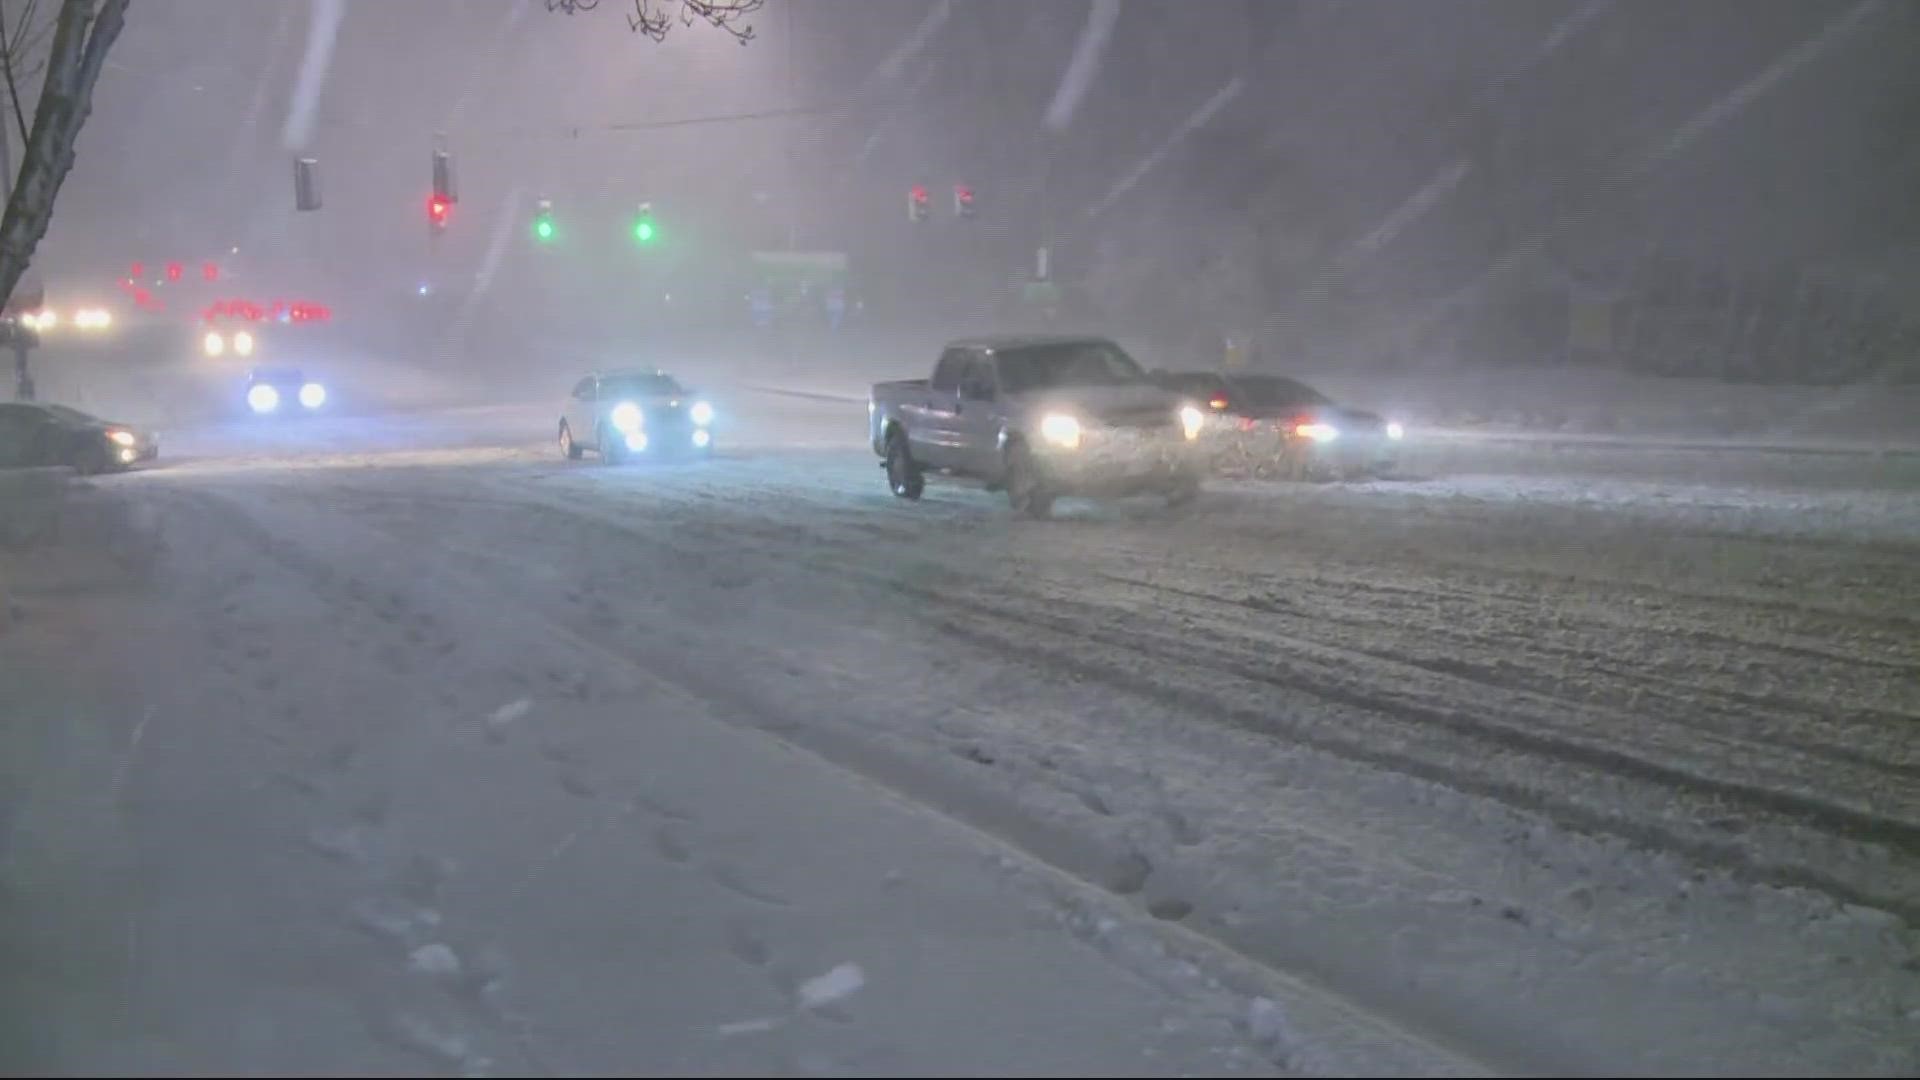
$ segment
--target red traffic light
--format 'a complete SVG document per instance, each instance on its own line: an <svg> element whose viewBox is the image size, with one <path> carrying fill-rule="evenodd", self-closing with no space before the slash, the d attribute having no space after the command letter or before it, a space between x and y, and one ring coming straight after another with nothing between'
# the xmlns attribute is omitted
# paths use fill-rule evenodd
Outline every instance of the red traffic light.
<svg viewBox="0 0 1920 1080"><path fill-rule="evenodd" d="M202 279L208 282L213 282L218 280L219 272L218 266L212 262L204 262L201 268Z"/></svg>
<svg viewBox="0 0 1920 1080"><path fill-rule="evenodd" d="M437 195L429 198L427 206L430 218L437 224L446 222L450 208L450 202L446 199Z"/></svg>
<svg viewBox="0 0 1920 1080"><path fill-rule="evenodd" d="M924 202L928 201L929 197L927 189L921 185L917 185L911 188L910 197L916 202Z"/></svg>
<svg viewBox="0 0 1920 1080"><path fill-rule="evenodd" d="M178 282L182 279L184 271L182 264L178 262L169 262L165 269L166 279L172 282Z"/></svg>
<svg viewBox="0 0 1920 1080"><path fill-rule="evenodd" d="M973 198L973 194L970 187L963 185L955 185L954 192L956 198L963 202L971 202Z"/></svg>

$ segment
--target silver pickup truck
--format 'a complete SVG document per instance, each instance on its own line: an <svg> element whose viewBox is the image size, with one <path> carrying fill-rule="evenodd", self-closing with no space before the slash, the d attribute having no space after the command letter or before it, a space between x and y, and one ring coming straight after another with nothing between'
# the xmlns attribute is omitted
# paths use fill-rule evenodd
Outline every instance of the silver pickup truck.
<svg viewBox="0 0 1920 1080"><path fill-rule="evenodd" d="M896 497L918 499L929 471L970 478L1005 491L1016 513L1046 517L1056 497L1162 494L1172 506L1189 502L1199 491L1204 465L1195 445L1206 417L1196 405L1161 387L1116 343L1096 337L995 337L954 341L942 353L930 379L875 383L869 399L870 437Z"/></svg>

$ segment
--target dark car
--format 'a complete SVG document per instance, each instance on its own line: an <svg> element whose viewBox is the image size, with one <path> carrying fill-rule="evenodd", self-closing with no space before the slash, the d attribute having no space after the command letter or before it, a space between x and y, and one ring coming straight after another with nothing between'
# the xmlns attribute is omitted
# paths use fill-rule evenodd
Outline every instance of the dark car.
<svg viewBox="0 0 1920 1080"><path fill-rule="evenodd" d="M153 433L127 424L108 421L60 404L4 403L0 405L0 467L71 466L85 475L120 470L157 457L159 444Z"/></svg>
<svg viewBox="0 0 1920 1080"><path fill-rule="evenodd" d="M255 367L249 373L245 399L248 407L256 416L280 413L313 413L321 409L329 398L325 386L299 369L287 367Z"/></svg>
<svg viewBox="0 0 1920 1080"><path fill-rule="evenodd" d="M1155 381L1204 405L1210 418L1205 440L1222 470L1259 476L1313 477L1380 474L1393 468L1405 433L1401 425L1377 414L1344 406L1304 383L1279 375L1243 373L1157 371Z"/></svg>
<svg viewBox="0 0 1920 1080"><path fill-rule="evenodd" d="M581 378L563 406L557 427L560 453L574 460L590 449L611 465L639 455L706 454L712 450L714 410L711 404L661 370L647 369L606 372Z"/></svg>

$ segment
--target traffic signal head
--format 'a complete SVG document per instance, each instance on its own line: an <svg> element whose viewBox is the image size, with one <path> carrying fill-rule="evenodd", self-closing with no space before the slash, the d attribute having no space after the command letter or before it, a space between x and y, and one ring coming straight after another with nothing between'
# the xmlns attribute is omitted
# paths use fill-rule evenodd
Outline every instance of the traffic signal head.
<svg viewBox="0 0 1920 1080"><path fill-rule="evenodd" d="M649 245L655 242L658 236L658 232L654 222L650 204L642 204L633 225L632 231L635 241L642 245Z"/></svg>
<svg viewBox="0 0 1920 1080"><path fill-rule="evenodd" d="M433 195L428 200L427 207L430 225L438 230L446 226L450 213L451 202L441 195Z"/></svg>
<svg viewBox="0 0 1920 1080"><path fill-rule="evenodd" d="M433 193L435 197L449 203L458 201L454 186L453 169L450 154L443 150L434 150L432 157L432 171Z"/></svg>
<svg viewBox="0 0 1920 1080"><path fill-rule="evenodd" d="M953 190L953 196L954 212L957 217L970 218L974 216L974 199L973 192L970 186L962 184L955 184Z"/></svg>
<svg viewBox="0 0 1920 1080"><path fill-rule="evenodd" d="M924 185L915 185L910 189L908 197L908 213L910 221L918 222L925 220L930 214L930 199L928 191Z"/></svg>
<svg viewBox="0 0 1920 1080"><path fill-rule="evenodd" d="M298 158L295 162L295 180L296 210L302 212L319 210L322 206L319 190L317 184L317 160L312 158Z"/></svg>
<svg viewBox="0 0 1920 1080"><path fill-rule="evenodd" d="M552 214L551 202L543 199L537 205L533 223L533 232L536 240L544 243L549 242L555 238L557 230Z"/></svg>

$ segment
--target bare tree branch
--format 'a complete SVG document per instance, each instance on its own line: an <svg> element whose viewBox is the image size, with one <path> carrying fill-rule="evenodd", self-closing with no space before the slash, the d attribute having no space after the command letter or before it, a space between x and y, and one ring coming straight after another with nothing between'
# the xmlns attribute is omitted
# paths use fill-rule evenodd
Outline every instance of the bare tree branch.
<svg viewBox="0 0 1920 1080"><path fill-rule="evenodd" d="M4 75L4 82L23 146L27 143L29 135L16 79L13 43L19 40L23 28L17 28L10 37L7 32L4 19L0 17L0 75ZM23 14L22 23L26 20Z"/></svg>
<svg viewBox="0 0 1920 1080"><path fill-rule="evenodd" d="M16 89L20 84L28 83L45 70L46 65L45 48L54 28L54 19L42 19L38 0L24 0L9 30L4 13L0 13L0 61L9 67L6 83L9 97L24 139L24 102L19 101Z"/></svg>
<svg viewBox="0 0 1920 1080"><path fill-rule="evenodd" d="M11 43L12 57L17 65L33 46L28 40L29 31L33 28L34 17L37 13L37 0L24 0L18 17L9 35ZM40 26L40 36L44 37L51 29L51 21ZM0 30L5 30L3 22L0 22Z"/></svg>
<svg viewBox="0 0 1920 1080"><path fill-rule="evenodd" d="M33 55L47 42L53 30L54 22L50 19L36 22L37 0L26 0L14 36L19 58Z"/></svg>
<svg viewBox="0 0 1920 1080"><path fill-rule="evenodd" d="M74 142L91 111L93 91L109 50L123 28L128 0L100 0L96 11L95 0L62 0L45 65L46 72L15 185L0 220L0 297L10 297L47 228L57 194L74 160Z"/></svg>
<svg viewBox="0 0 1920 1080"><path fill-rule="evenodd" d="M764 7L765 0L678 0L677 5L671 0L631 0L632 10L626 16L630 29L655 41L663 40L676 23L685 26L703 23L727 32L743 45L754 38L754 28L744 19ZM548 11L570 15L596 10L601 0L547 0Z"/></svg>

